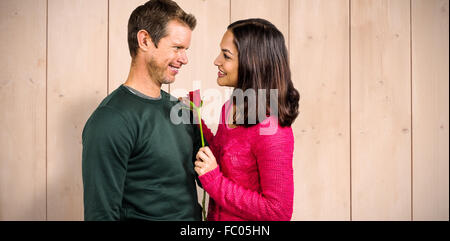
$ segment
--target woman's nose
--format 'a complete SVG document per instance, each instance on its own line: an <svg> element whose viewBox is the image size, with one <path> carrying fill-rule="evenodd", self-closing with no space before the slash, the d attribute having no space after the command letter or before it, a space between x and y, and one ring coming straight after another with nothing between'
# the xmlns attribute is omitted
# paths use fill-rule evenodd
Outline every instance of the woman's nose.
<svg viewBox="0 0 450 241"><path fill-rule="evenodd" d="M221 64L220 59L220 55L217 57L216 58L214 61L214 65L216 66L220 66Z"/></svg>

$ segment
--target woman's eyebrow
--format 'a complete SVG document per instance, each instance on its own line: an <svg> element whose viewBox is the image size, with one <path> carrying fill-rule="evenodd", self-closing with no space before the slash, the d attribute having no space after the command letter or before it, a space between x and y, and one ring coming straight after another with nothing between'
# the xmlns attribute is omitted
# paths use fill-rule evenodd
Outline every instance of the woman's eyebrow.
<svg viewBox="0 0 450 241"><path fill-rule="evenodd" d="M231 54L232 55L233 55L231 51L227 49L222 49L223 52L227 52Z"/></svg>

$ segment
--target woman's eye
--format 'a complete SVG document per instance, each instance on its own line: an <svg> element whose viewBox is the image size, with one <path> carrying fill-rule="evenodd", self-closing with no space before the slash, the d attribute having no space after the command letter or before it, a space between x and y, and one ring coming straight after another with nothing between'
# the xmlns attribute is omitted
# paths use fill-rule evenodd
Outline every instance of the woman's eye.
<svg viewBox="0 0 450 241"><path fill-rule="evenodd" d="M224 58L226 59L230 59L230 57L225 54L223 54Z"/></svg>

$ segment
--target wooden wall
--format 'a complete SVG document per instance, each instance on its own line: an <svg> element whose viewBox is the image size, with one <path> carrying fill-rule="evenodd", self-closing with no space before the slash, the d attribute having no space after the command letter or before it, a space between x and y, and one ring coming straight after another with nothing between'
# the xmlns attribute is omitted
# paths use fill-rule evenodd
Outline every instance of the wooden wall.
<svg viewBox="0 0 450 241"><path fill-rule="evenodd" d="M176 96L185 95L188 90L201 88L205 99L205 118L215 131L220 108L230 89L217 87L214 60L219 53L219 44L228 24L239 19L254 17L266 18L275 24L284 34L289 51L294 84L301 94L299 117L293 125L295 139L294 162L295 191L293 220L449 220L449 0L175 0L183 9L194 14L198 21L188 53L189 64L183 67L174 84L163 88ZM81 174L81 133L87 119L102 99L126 80L130 64L126 33L127 23L131 11L146 0L1 0L0 5L0 62L2 67L0 78L0 220L83 220L83 194Z"/></svg>
<svg viewBox="0 0 450 241"><path fill-rule="evenodd" d="M2 68L0 74L0 220L46 220L46 213L47 187L46 182L47 124L46 93L47 89L46 26L47 9L45 0L39 1L0 1L0 61Z"/></svg>

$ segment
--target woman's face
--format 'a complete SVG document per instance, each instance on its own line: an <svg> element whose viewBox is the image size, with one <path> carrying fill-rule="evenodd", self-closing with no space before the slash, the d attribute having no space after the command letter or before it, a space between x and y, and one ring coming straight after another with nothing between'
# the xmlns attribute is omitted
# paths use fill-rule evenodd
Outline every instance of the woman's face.
<svg viewBox="0 0 450 241"><path fill-rule="evenodd" d="M233 87L237 87L238 79L238 52L236 47L234 43L234 37L231 31L227 30L224 35L220 44L221 51L219 55L215 60L214 63L219 69L217 81L218 85L223 86Z"/></svg>

